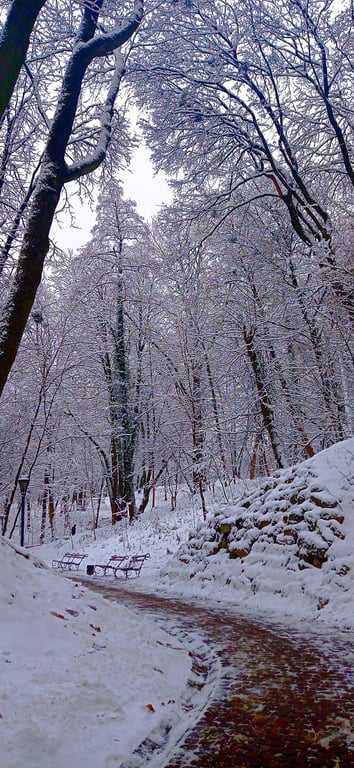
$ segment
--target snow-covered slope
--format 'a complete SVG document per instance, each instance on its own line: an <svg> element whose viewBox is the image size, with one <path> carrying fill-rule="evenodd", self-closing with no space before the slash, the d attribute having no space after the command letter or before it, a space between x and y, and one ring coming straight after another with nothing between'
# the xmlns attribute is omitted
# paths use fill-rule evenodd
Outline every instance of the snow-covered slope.
<svg viewBox="0 0 354 768"><path fill-rule="evenodd" d="M232 503L224 503L191 533L187 542L181 546L171 562L163 568L164 583L186 582L189 591L195 591L191 585L196 584L206 593L218 593L221 600L263 610L279 610L288 615L315 616L321 611L322 617L340 622L343 626L354 626L353 614L354 604L354 438L335 445L299 465L279 471L249 491L241 490Z"/></svg>

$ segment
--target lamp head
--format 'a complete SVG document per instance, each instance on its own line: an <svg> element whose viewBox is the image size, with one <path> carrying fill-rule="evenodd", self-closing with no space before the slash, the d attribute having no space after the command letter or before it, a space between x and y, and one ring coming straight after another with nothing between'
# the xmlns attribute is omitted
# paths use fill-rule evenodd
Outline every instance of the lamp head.
<svg viewBox="0 0 354 768"><path fill-rule="evenodd" d="M21 494L23 495L26 493L29 481L29 480L28 476L21 476L19 479L19 483Z"/></svg>

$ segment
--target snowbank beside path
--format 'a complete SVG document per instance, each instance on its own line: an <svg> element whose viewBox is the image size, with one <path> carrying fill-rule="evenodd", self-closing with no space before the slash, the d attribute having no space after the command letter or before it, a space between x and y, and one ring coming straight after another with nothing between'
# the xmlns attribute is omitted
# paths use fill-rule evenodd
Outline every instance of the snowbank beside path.
<svg viewBox="0 0 354 768"><path fill-rule="evenodd" d="M159 583L166 588L184 583L183 592L213 597L225 604L235 605L245 611L285 619L302 619L321 622L344 629L354 629L354 438L335 445L299 465L281 470L251 488L240 490L230 503L220 503L207 520L200 523L163 569Z"/></svg>
<svg viewBox="0 0 354 768"><path fill-rule="evenodd" d="M37 559L24 557L0 539L1 580L0 585L0 722L1 764L7 768L72 768L117 768L128 754L160 723L173 724L180 719L180 707L191 666L191 658L176 637L172 643L169 635L144 616L143 620L131 611L117 604L112 604L78 584L48 571Z"/></svg>

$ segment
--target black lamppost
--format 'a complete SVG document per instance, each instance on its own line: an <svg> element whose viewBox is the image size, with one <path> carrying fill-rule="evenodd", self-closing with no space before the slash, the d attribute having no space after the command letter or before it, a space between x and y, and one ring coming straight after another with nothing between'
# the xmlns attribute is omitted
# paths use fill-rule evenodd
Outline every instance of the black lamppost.
<svg viewBox="0 0 354 768"><path fill-rule="evenodd" d="M21 509L20 532L20 546L23 547L24 545L24 539L25 517L25 498L28 486L29 480L28 476L21 476L19 479L19 483L21 494Z"/></svg>

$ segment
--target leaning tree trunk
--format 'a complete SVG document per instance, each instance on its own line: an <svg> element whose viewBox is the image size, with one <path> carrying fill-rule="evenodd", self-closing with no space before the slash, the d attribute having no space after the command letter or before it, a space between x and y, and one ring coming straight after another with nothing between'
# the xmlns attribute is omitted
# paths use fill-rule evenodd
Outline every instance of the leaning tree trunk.
<svg viewBox="0 0 354 768"><path fill-rule="evenodd" d="M99 0L94 4L86 4L82 21L73 52L68 62L42 162L38 182L34 193L12 288L4 307L0 320L0 396L2 392L15 359L28 318L30 314L41 279L45 258L49 249L49 234L62 189L65 184L95 170L104 160L109 142L114 105L124 70L123 58L119 59L110 87L102 117L100 134L96 150L92 156L75 165L68 167L65 160L65 155L73 127L84 76L93 59L110 53L125 43L138 28L143 14L143 0L136 0L134 14L114 32L96 35L98 14L104 0Z"/></svg>
<svg viewBox="0 0 354 768"><path fill-rule="evenodd" d="M47 0L13 0L0 38L0 120L9 103L20 71L25 61L30 39L30 36L39 13Z"/></svg>

